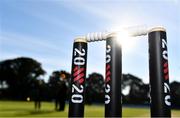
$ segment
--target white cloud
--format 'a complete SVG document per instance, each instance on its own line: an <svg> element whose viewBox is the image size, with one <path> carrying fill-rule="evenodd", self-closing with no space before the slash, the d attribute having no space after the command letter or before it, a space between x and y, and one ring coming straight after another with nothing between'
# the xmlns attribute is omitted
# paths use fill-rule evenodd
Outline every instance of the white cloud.
<svg viewBox="0 0 180 118"><path fill-rule="evenodd" d="M104 25L110 28L112 28L114 26L124 27L125 26L132 26L130 25L141 23L142 21L141 19L136 17L137 15L137 13L135 13L132 11L131 11L126 7L119 7L118 3L119 4L124 4L124 3L119 1L111 2L105 1L107 2L99 1L101 2L89 1L76 1L72 2L72 0L69 4L65 4L65 6L72 10L80 13L84 13L93 19L93 17L97 17L104 21L107 21L108 24L106 25L105 23ZM101 21L97 22L95 23L97 24ZM110 22L111 26L108 26ZM115 4L116 3L118 4Z"/></svg>
<svg viewBox="0 0 180 118"><path fill-rule="evenodd" d="M1 38L0 36L1 41L1 44L4 46L12 46L18 48L23 50L21 51L32 51L36 52L40 51L44 53L48 53L47 52L51 51L52 54L56 53L56 55L58 51L59 55L61 53L65 53L65 49L64 51L62 46L61 48L57 43L50 40L47 40L35 37L30 36L26 36L21 34L9 32L3 32ZM6 50L4 47L3 50Z"/></svg>
<svg viewBox="0 0 180 118"><path fill-rule="evenodd" d="M20 2L16 4L10 4L9 2L8 6L12 8L12 9L19 10L18 13L19 11L21 12L31 16L40 20L44 22L45 20L45 22L54 26L59 27L59 32L62 28L64 30L62 31L67 30L69 32L76 32L78 29L73 26L70 22L65 21L62 17L66 15L67 14L60 14L61 12L58 13L58 10L55 16L53 13L49 13L48 11L51 11L45 6L41 4L43 3L47 3L47 4L52 5L53 8L53 2L49 2L49 4L48 1L42 1L42 3L40 1L33 1L35 3L31 3L33 2L31 1L26 1L26 4L25 3L23 7L22 5L23 1L21 2ZM27 5L28 4L29 2L29 5Z"/></svg>

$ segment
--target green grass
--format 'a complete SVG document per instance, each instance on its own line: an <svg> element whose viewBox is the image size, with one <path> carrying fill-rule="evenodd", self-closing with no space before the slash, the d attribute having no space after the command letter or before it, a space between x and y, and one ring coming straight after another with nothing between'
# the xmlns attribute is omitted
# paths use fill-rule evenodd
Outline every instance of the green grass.
<svg viewBox="0 0 180 118"><path fill-rule="evenodd" d="M48 102L42 102L42 107L40 111L35 111L34 108L34 103L32 102L13 101L12 101L0 101L0 117L67 117L68 115L68 105L66 105L66 107L65 111L61 112L55 111L54 108L54 103ZM150 112L148 108L133 108L123 107L123 116L126 117L134 117L132 116L139 117L148 117L150 116ZM104 106L98 105L94 105L88 106L90 105L86 105L85 108L85 117L104 117ZM172 110L172 116L180 117L180 110Z"/></svg>

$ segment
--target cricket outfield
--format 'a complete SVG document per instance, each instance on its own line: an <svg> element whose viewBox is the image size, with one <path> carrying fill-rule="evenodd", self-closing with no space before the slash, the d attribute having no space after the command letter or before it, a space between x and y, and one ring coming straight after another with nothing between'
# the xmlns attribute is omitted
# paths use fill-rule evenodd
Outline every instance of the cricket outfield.
<svg viewBox="0 0 180 118"><path fill-rule="evenodd" d="M66 105L66 108L64 112L59 112L54 110L54 103L52 102L42 102L41 110L37 111L35 111L34 106L34 102L18 101L0 101L0 116L1 118L8 117L29 117L27 118L34 117L67 117L68 115L68 105ZM122 110L123 117L148 117L150 116L150 112L149 108L143 107L144 108L123 107L123 112ZM86 105L85 108L85 117L104 117L104 105ZM179 117L180 117L180 110L172 110L172 116Z"/></svg>

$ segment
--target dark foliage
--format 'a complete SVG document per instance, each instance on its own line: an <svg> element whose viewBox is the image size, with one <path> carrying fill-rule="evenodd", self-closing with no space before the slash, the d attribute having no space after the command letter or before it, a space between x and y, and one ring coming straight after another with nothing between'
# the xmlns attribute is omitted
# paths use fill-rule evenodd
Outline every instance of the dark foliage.
<svg viewBox="0 0 180 118"><path fill-rule="evenodd" d="M49 101L54 99L55 100L63 99L64 100L68 100L70 91L70 73L63 71L54 71L50 77L48 83L44 82L41 76L45 74L45 72L42 68L40 63L33 59L29 58L21 57L22 58L11 59L0 62L0 98L9 99L22 100L26 100L27 97L31 97L31 100L45 100ZM149 89L149 84L144 84L142 80L134 75L128 74L123 74L122 79L122 96L123 104L149 104L150 100ZM102 75L98 73L92 73L87 77L85 85L85 101L87 104L98 103L104 103L104 79ZM172 82L170 85L171 91L171 95L172 107L180 108L180 82Z"/></svg>
<svg viewBox="0 0 180 118"><path fill-rule="evenodd" d="M149 86L148 84L144 84L141 79L140 79L137 77L130 74L123 74L122 85L122 91L125 91L124 93L122 92L123 96L122 94L123 99L123 103L134 104L141 104L148 103L149 101Z"/></svg>
<svg viewBox="0 0 180 118"><path fill-rule="evenodd" d="M171 95L172 107L180 108L180 83L175 81L170 84Z"/></svg>
<svg viewBox="0 0 180 118"><path fill-rule="evenodd" d="M32 86L32 85L39 76L45 74L45 71L41 68L41 64L35 60L30 58L21 57L21 58L12 59L3 61L0 62L0 81L6 81L6 82L8 86L8 90L7 88L6 94L9 98L18 99L26 99L27 95L28 97Z"/></svg>
<svg viewBox="0 0 180 118"><path fill-rule="evenodd" d="M104 80L102 75L98 73L91 73L93 74L89 74L89 76L86 80L86 93L85 91L86 95L86 102L87 104L91 104L93 102L97 102L104 103Z"/></svg>

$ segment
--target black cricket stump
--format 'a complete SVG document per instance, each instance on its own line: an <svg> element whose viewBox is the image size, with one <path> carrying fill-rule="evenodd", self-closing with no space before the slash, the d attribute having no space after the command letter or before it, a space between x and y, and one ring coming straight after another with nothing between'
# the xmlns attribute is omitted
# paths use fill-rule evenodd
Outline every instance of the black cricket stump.
<svg viewBox="0 0 180 118"><path fill-rule="evenodd" d="M69 108L69 117L84 117L84 101L85 95L84 97L85 85L86 73L87 55L87 42L83 40L78 40L74 42L73 49L72 67L71 76L71 89L70 93Z"/></svg>
<svg viewBox="0 0 180 118"><path fill-rule="evenodd" d="M121 47L117 42L116 36L111 36L113 37L109 37L106 41L106 71L105 88L105 117L122 117L122 111L121 94L121 87L122 69L122 54Z"/></svg>
<svg viewBox="0 0 180 118"><path fill-rule="evenodd" d="M149 47L149 68L150 82L150 86L151 104L151 117L171 117L171 108L170 110L171 104L170 92L169 79L168 60L167 44L166 33L165 29L163 29L153 28L148 35Z"/></svg>

